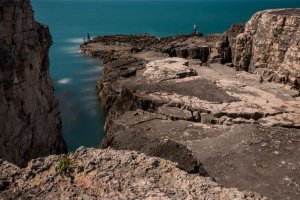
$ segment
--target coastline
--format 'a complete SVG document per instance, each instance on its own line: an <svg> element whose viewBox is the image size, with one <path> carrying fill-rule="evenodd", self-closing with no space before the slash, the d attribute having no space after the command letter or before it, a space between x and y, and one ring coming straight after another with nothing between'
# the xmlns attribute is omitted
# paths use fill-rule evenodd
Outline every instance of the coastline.
<svg viewBox="0 0 300 200"><path fill-rule="evenodd" d="M100 36L80 46L85 53L101 59L104 64L103 76L97 83L97 91L103 109L107 114L106 127L106 137L102 144L102 149L80 147L74 152L68 154L62 133L61 114L49 71L49 49L52 44L52 38L48 26L36 22L30 1L4 0L0 6L0 26L5 28L0 34L1 93L0 106L2 122L0 126L0 199L83 199L87 200L106 199L174 199L267 200L267 196L273 199L299 199L300 193L300 156L299 152L300 130L300 13L300 9L269 10L257 13L246 25L233 25L226 33L209 35L181 35L159 38L148 35L124 35ZM97 70L89 71L95 76L84 81L95 81ZM61 84L71 83L71 78L60 79ZM102 127L102 119L94 116L97 125ZM82 95L84 100L98 100L90 96ZM82 84L77 89L93 89ZM65 11L61 4L57 5L60 11ZM77 25L81 23L68 15ZM89 130L85 129L81 132L86 135ZM89 128L91 124L87 123L83 126ZM73 72L79 72L74 65ZM78 8L85 13L87 9Z"/></svg>
<svg viewBox="0 0 300 200"><path fill-rule="evenodd" d="M259 61L259 56L272 54L276 50L262 51L265 45L255 46L261 39L251 31L253 26L269 27L279 34L284 35L288 32L294 35L288 42L290 47L285 49L286 55L296 50L292 46L296 44L299 24L292 30L287 28L278 33L278 28L269 24L266 19L273 19L276 15L280 25L280 20L284 18L287 26L300 16L292 16L295 9L287 10L288 15L282 11L271 10L258 13L246 24L245 29L239 24L223 34L216 34L200 37L191 35L157 38L147 35L126 35L96 37L93 41L80 45L83 53L100 58L104 65L103 75L97 83L97 89L102 108L107 115L105 128L106 136L102 144L102 148L126 149L139 151L151 156L157 156L178 163L178 167L188 172L214 177L220 183L226 186L255 191L275 199L283 198L283 193L295 198L299 195L294 187L285 185L280 188L274 189L285 177L297 177L297 163L300 159L295 149L291 152L290 148L296 148L298 139L299 135L299 95L297 78L292 78L293 74L280 74L281 69L288 70L293 62L296 67L298 60L291 56L289 61L280 55L275 59L282 67L275 71L267 64L257 68L248 65ZM284 164L278 164L282 158L296 167L291 168ZM277 37L266 32L266 36L275 41ZM253 44L253 51L247 53ZM246 37L252 43L247 43ZM279 42L279 46L284 44Z"/></svg>

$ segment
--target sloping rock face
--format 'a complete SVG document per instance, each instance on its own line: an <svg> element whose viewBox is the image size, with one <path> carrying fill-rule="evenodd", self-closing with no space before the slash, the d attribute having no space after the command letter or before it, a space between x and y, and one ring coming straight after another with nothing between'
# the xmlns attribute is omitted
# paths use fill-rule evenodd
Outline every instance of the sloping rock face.
<svg viewBox="0 0 300 200"><path fill-rule="evenodd" d="M245 70L251 72L258 73L266 79L277 82L285 83L289 83L299 88L300 84L300 9L279 9L277 10L269 10L256 13L246 25L243 33L237 36L235 50L233 54L234 58L233 62L237 69Z"/></svg>
<svg viewBox="0 0 300 200"><path fill-rule="evenodd" d="M58 107L58 102L54 96L54 92L52 82L49 73L49 63L48 50L52 43L51 36L47 26L38 23L34 20L33 11L29 1L17 0L5 0L0 2L0 94L0 157L18 165L24 165L30 159L51 154L66 152L66 147L61 134L61 122L60 113Z"/></svg>
<svg viewBox="0 0 300 200"><path fill-rule="evenodd" d="M130 151L117 151L108 149L104 150L97 149L85 149L81 148L68 157L74 165L68 174L59 173L58 166L60 160L59 156L51 156L34 160L29 163L27 168L21 169L9 163L0 160L0 198L5 200L12 199L89 199L93 200L100 199L197 199L202 200L206 199L223 200L267 200L267 198L252 192L241 192L233 188L228 189L221 186L207 178L189 174L176 168L175 163L154 157L148 157L143 154Z"/></svg>

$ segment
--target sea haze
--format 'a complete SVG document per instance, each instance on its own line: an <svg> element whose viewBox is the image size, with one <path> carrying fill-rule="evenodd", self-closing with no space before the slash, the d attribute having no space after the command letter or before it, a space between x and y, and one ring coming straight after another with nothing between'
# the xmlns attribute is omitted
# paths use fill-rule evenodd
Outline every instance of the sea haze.
<svg viewBox="0 0 300 200"><path fill-rule="evenodd" d="M73 151L80 146L96 147L100 144L104 134L103 128L105 119L100 109L95 90L95 86L96 80L100 77L102 68L100 62L97 60L81 55L79 51L79 46L88 31L92 36L98 35L119 34L129 34L146 33L158 36L166 36L176 34L191 33L194 24L197 24L199 31L206 34L213 33L222 32L229 28L231 24L245 22L257 11L274 8L287 8L300 7L300 1L296 0L220 0L168 1L164 0L160 1L134 0L136 1L124 0L111 1L105 0L32 0L33 6L37 20L50 26L50 30L52 34L54 43L51 49L50 57L51 61L51 73L55 86L55 91L60 103L61 114L63 122L63 133L69 150Z"/></svg>

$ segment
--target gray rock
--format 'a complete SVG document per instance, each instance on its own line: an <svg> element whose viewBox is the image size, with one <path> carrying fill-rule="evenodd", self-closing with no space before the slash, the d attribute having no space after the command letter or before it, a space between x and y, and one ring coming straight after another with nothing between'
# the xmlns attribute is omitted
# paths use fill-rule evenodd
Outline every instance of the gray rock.
<svg viewBox="0 0 300 200"><path fill-rule="evenodd" d="M157 109L157 113L164 115L168 117L172 120L185 120L189 121L193 119L193 117L191 111L183 110L179 108L173 107L160 107Z"/></svg>

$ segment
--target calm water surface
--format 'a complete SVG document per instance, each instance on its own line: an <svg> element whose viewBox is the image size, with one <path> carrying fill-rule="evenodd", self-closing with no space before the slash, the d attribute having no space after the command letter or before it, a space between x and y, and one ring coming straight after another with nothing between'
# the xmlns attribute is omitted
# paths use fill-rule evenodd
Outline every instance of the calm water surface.
<svg viewBox="0 0 300 200"><path fill-rule="evenodd" d="M100 110L95 91L95 83L101 74L102 68L100 62L94 59L84 56L79 53L79 46L87 32L93 36L97 35L118 34L148 33L158 36L164 36L191 32L193 28L193 24L197 24L200 31L206 34L211 33L224 32L232 23L241 23L247 21L256 11L273 8L290 7L300 7L300 0L263 0L259 1L253 0L229 0L159 1L135 0L137 1L95 0L32 0L37 20L50 26L50 30L52 34L54 43L51 49L50 55L51 63L51 74L55 85L56 95L59 100L63 123L63 133L68 147L71 152L80 146L96 147L100 144L104 134L103 127L105 118Z"/></svg>

